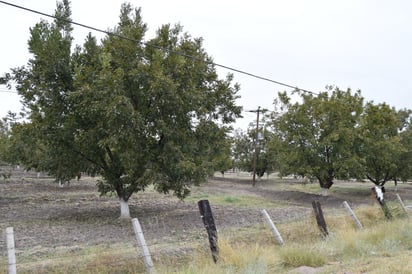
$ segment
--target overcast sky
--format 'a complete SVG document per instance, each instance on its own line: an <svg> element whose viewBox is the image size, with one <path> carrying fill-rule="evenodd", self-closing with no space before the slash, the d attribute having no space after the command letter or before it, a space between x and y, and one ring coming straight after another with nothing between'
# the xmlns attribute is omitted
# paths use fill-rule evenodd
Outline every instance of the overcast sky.
<svg viewBox="0 0 412 274"><path fill-rule="evenodd" d="M147 39L151 38L158 27L166 23L180 23L188 33L195 37L203 37L205 50L214 58L216 63L231 67L304 89L316 92L323 91L326 85L335 85L343 89L361 90L366 100L378 103L385 102L397 108L412 108L412 1L404 0L344 0L340 1L326 0L257 0L253 1L215 0L204 1L182 0L167 1L149 0L129 0L133 6L142 8L142 15L149 28ZM8 72L10 68L25 65L29 57L27 46L30 28L40 21L41 16L0 3L0 74ZM72 21L106 30L117 25L122 0L99 1L95 0L72 0ZM272 103L278 92L291 89L234 72L235 79L241 86L239 103L246 110L254 110L259 106L269 109L274 109ZM54 14L56 0L5 0L9 2L49 14ZM19 97L14 93L5 92L5 87L0 85L0 117L5 116L8 110L19 111ZM89 30L74 26L75 44L82 44ZM244 112L244 118L235 126L246 129L248 123L254 121L256 114ZM222 78L230 71L219 68L219 72ZM91 32L101 39L102 34Z"/></svg>

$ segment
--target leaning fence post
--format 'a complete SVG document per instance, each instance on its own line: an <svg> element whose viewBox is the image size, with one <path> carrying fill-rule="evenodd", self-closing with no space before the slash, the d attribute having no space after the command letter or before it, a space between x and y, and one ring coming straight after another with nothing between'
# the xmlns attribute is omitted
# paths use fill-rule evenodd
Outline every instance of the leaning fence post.
<svg viewBox="0 0 412 274"><path fill-rule="evenodd" d="M328 232L326 224L321 207L320 202L318 201L313 201L312 204L319 229L324 234L322 235L327 236L328 234Z"/></svg>
<svg viewBox="0 0 412 274"><path fill-rule="evenodd" d="M357 225L358 229L363 229L363 227L361 223L349 205L347 201L344 201L343 204L349 213L349 214L352 218L356 225Z"/></svg>
<svg viewBox="0 0 412 274"><path fill-rule="evenodd" d="M139 222L137 218L133 218L132 221L133 226L135 234L136 234L136 238L142 250L145 263L148 272L154 272L154 267L145 239Z"/></svg>
<svg viewBox="0 0 412 274"><path fill-rule="evenodd" d="M261 211L266 220L270 227L275 238L278 242L280 245L284 245L284 242L280 234L275 225L271 219L269 215L265 209L262 209Z"/></svg>
<svg viewBox="0 0 412 274"><path fill-rule="evenodd" d="M210 245L210 248L212 253L212 257L215 263L216 263L219 257L218 240L217 230L215 225L213 216L210 205L208 200L199 200L198 203L199 211L205 227L207 231Z"/></svg>
<svg viewBox="0 0 412 274"><path fill-rule="evenodd" d="M407 210L407 209L401 198L399 194L397 192L396 196L401 206L404 211L404 212L408 213Z"/></svg>
<svg viewBox="0 0 412 274"><path fill-rule="evenodd" d="M15 249L15 245L14 236L13 227L7 227L6 230L7 245L8 255L8 266L9 274L16 274L16 264Z"/></svg>

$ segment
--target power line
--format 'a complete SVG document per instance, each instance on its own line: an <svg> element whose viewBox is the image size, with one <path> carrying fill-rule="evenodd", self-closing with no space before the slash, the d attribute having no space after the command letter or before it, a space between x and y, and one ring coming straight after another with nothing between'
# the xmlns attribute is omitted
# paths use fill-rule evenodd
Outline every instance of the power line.
<svg viewBox="0 0 412 274"><path fill-rule="evenodd" d="M64 21L65 22L85 28L98 32L99 32L126 40L152 47L163 51L170 52L180 55L186 58L202 61L198 58L194 56L181 52L170 51L166 49L159 46L147 44L128 37L87 25L69 20L63 19L46 13L31 9L25 7L0 0L0 3L7 5L30 12L34 13L51 18ZM243 70L237 69L232 67L206 60L206 62L217 67L219 67L235 72L249 76L258 79L297 90L316 95L317 93L288 84L255 74Z"/></svg>
<svg viewBox="0 0 412 274"><path fill-rule="evenodd" d="M0 87L0 92L7 93L17 94L17 90L13 89L3 88Z"/></svg>

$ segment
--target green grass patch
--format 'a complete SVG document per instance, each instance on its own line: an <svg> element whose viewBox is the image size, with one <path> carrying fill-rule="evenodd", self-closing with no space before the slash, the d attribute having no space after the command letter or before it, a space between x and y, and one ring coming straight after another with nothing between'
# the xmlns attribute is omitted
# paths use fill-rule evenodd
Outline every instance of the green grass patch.
<svg viewBox="0 0 412 274"><path fill-rule="evenodd" d="M209 197L209 201L214 204L219 205L231 205L242 208L272 208L275 206L280 206L280 205L267 199L258 196L244 195L239 195L235 196L231 195L215 195L217 196L213 196Z"/></svg>
<svg viewBox="0 0 412 274"><path fill-rule="evenodd" d="M227 196L224 198L224 202L231 203L239 203L241 202L241 198L231 196Z"/></svg>
<svg viewBox="0 0 412 274"><path fill-rule="evenodd" d="M200 200L207 199L211 196L210 195L206 193L196 193L192 194L185 199L187 201L196 201Z"/></svg>
<svg viewBox="0 0 412 274"><path fill-rule="evenodd" d="M318 194L322 193L318 183L305 183L307 184L301 183L279 182L281 183L274 183L266 185L265 187L271 188L275 188L278 190L298 191L306 193Z"/></svg>
<svg viewBox="0 0 412 274"><path fill-rule="evenodd" d="M209 200L212 205L230 205L242 208L266 208L281 207L282 205L280 204L262 197L253 195L241 195L219 194L214 194L203 192L199 192L195 191L184 200L186 201L197 202L197 201L205 199Z"/></svg>

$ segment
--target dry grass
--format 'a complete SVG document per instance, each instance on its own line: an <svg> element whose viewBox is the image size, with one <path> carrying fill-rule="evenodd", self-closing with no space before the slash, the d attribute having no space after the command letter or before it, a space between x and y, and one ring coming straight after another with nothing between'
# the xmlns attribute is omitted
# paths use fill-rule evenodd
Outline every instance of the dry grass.
<svg viewBox="0 0 412 274"><path fill-rule="evenodd" d="M389 221L373 206L358 208L356 213L364 225L364 229L360 230L355 227L349 217L339 214L327 218L330 234L327 238L322 237L312 217L303 220L281 224L277 226L285 241L285 246L279 246L274 240L268 227L264 224L241 229L221 231L219 240L220 258L217 264L213 263L209 249L206 245L200 246L193 245L193 251L179 256L173 253L166 253L153 257L157 273L197 273L201 274L240 273L286 273L300 266L308 266L316 268L321 273L411 273L412 264L410 259L412 255L412 224L408 218L397 218ZM60 250L54 255L49 253L50 258L46 260L36 261L34 256L25 258L26 262L18 261L18 273L145 273L144 261L136 255L136 249L132 246L118 246L104 246L84 247L78 250ZM0 262L0 273L6 273L6 261L3 256Z"/></svg>
<svg viewBox="0 0 412 274"><path fill-rule="evenodd" d="M412 273L412 223L395 204L389 204L394 216L392 220L387 220L378 205L355 208L355 212L363 226L364 230L358 230L350 217L343 210L325 208L324 212L329 231L329 237L323 237L318 228L314 217L309 215L302 219L276 224L285 242L285 246L278 246L268 226L263 222L248 226L220 229L219 234L220 259L216 265L212 259L203 230L195 240L191 238L178 246L179 242L161 242L151 245L150 249L157 273L198 273L202 274L239 273L287 273L300 266L312 266L320 273ZM145 266L135 247L135 242L125 244L104 244L93 246L80 243L76 246L49 249L38 246L28 250L17 250L18 273L145 273ZM242 208L275 208L283 206L273 201L251 195L233 195L229 193L210 193L201 188L194 189L194 194L189 200L209 199L213 205L219 205ZM268 188L272 187L314 193L319 193L319 186L315 184L288 184L280 182L275 186L267 185ZM7 273L7 259L4 251L0 257L0 273ZM72 199L71 194L67 193L59 199ZM98 218L87 221L98 223ZM99 195L91 191L88 195ZM177 231L183 235L184 231Z"/></svg>
<svg viewBox="0 0 412 274"><path fill-rule="evenodd" d="M412 264L410 259L412 255L412 224L408 218L402 218L388 221L383 218L377 218L373 213L377 209L373 207L359 208L359 212L365 214L372 219L363 218L365 224L370 224L361 230L355 228L349 219L338 222L346 216L335 216L331 218L330 235L326 238L322 238L310 219L281 225L279 228L286 243L285 247L279 246L272 240L268 240L272 236L261 227L250 228L249 233L233 234L225 234L219 245L220 249L220 261L215 265L211 259L210 251L205 248L198 249L192 257L189 264L172 270L170 265L160 265L158 269L161 273L199 273L206 274L235 273L287 273L293 269L302 266L314 267L320 273L412 273Z"/></svg>

